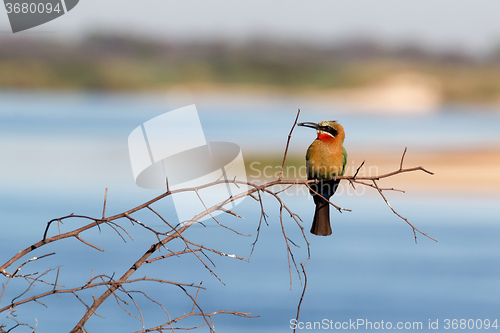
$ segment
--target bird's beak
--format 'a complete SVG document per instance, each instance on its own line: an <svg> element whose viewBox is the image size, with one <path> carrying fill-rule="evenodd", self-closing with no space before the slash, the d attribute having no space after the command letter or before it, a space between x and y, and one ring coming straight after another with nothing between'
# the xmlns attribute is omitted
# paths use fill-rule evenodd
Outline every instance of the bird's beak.
<svg viewBox="0 0 500 333"><path fill-rule="evenodd" d="M319 124L311 122L302 122L304 123L299 123L296 125L301 126L313 128L317 130L319 129Z"/></svg>

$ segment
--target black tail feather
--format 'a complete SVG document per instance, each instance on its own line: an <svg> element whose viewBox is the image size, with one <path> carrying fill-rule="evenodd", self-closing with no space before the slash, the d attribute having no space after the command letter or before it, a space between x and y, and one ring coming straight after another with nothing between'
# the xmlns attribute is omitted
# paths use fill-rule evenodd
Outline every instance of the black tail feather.
<svg viewBox="0 0 500 333"><path fill-rule="evenodd" d="M324 199L312 191L310 191L316 205L315 213L312 226L310 232L313 234L323 236L327 236L332 234L329 212L330 204ZM321 181L317 184L310 184L311 188L329 200L331 196L335 193L340 182L340 180L331 180L327 181Z"/></svg>
<svg viewBox="0 0 500 333"><path fill-rule="evenodd" d="M321 236L327 236L332 234L331 226L330 224L329 207L330 205L318 196L314 196L314 200L316 204L316 208L312 226L310 232L313 234Z"/></svg>

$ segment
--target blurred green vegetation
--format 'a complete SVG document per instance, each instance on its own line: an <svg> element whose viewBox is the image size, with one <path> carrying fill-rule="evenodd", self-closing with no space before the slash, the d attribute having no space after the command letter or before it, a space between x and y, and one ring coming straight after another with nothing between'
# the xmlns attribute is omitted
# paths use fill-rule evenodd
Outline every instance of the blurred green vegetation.
<svg viewBox="0 0 500 333"><path fill-rule="evenodd" d="M180 86L255 87L280 89L286 92L317 91L329 91L334 89L363 87L379 83L394 74L405 72L420 73L431 77L437 82L444 102L497 103L500 99L500 54L495 52L481 58L475 57L456 51L438 53L429 51L414 45L398 47L386 47L370 41L355 41L327 46L282 43L274 41L250 41L238 44L225 42L197 43L166 42L129 37L92 35L78 42L68 43L47 40L41 41L26 39L0 39L0 88L31 89L140 90L156 90Z"/></svg>

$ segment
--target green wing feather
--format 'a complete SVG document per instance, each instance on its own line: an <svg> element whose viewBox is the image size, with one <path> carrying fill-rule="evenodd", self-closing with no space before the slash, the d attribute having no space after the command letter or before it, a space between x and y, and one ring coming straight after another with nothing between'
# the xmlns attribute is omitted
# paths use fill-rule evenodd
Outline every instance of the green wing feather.
<svg viewBox="0 0 500 333"><path fill-rule="evenodd" d="M347 153L345 147L343 147L343 164L342 175L344 175L345 170L347 162Z"/></svg>

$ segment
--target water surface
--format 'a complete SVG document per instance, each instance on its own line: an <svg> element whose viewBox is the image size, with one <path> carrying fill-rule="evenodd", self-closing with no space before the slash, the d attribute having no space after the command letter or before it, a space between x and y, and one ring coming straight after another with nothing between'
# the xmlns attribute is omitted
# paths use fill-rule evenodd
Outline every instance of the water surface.
<svg viewBox="0 0 500 333"><path fill-rule="evenodd" d="M380 198L370 192L363 196L338 196L335 203L353 209L351 213L332 212L333 236L317 237L307 234L312 256L307 263L308 286L300 317L303 322L365 320L373 322L422 322L425 331L429 322L438 320L441 329L445 319L499 319L500 261L498 197L458 195L454 196L389 194L390 203L419 228L439 241L435 242L420 235L416 245L410 227L391 212ZM171 109L168 101L161 97L93 94L70 95L5 91L0 94L0 151L2 158L0 178L0 250L2 261L41 238L47 220L73 213L101 216L104 188L109 187L107 214L115 214L139 204L158 194L135 186L128 160L127 135L141 123ZM291 292L285 245L279 221L279 207L271 197L265 197L265 206L269 216L269 226L264 226L250 263L214 256L215 270L226 286L213 277L194 256L168 259L142 268L135 274L189 283L202 283L208 290L200 292L199 301L205 311L232 310L252 313L261 317L248 319L224 315L215 318L217 332L290 332L290 321L295 315L302 288L295 272ZM380 149L456 149L475 146L489 147L498 145L500 117L494 112L455 111L451 106L433 114L396 117L354 114L303 107L303 122L336 117L347 130L346 146ZM82 237L106 250L102 253L73 239L45 246L32 255L56 252L55 256L30 264L35 271L61 265L61 282L68 286L84 282L93 273L119 276L155 241L155 237L139 227L121 221L135 239L125 243L109 228L88 231ZM197 105L207 141L228 141L238 143L244 153L281 153L296 112L287 102L260 108ZM221 221L253 237L240 237L209 223L192 227L185 235L202 244L247 257L254 239L261 207L250 199L237 207L244 220L224 215ZM86 309L73 295L45 299L48 309L36 303L17 308L18 319L38 324L37 332L69 331ZM91 332L133 332L141 329L141 323L121 310L114 300L109 299L98 312L107 319L93 318L86 327ZM148 294L168 307L171 315L182 314L191 308L179 287L145 284ZM284 200L304 221L307 231L313 214L313 203L306 195L288 195ZM286 217L284 224L288 235L300 248L293 249L296 262L307 261L306 245L295 222ZM149 326L159 324L163 315L161 309L134 293ZM290 151L304 152L311 139L311 132L295 131ZM171 198L155 205L172 224L177 222ZM13 280L1 304L7 304L25 284ZM162 229L161 222L149 213L135 216L143 222ZM88 302L103 290L93 290L81 296ZM81 223L69 220L62 227L66 230ZM46 291L41 285L32 292Z"/></svg>

